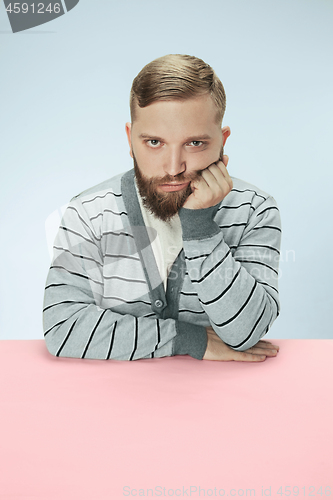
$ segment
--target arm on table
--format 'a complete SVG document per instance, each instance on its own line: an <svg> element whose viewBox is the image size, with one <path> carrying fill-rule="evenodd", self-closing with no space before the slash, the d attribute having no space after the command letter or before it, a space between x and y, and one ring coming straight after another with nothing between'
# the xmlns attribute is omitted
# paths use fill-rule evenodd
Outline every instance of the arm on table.
<svg viewBox="0 0 333 500"><path fill-rule="evenodd" d="M181 208L179 212L183 232L184 250L188 272L201 304L209 317L213 329L225 344L235 350L244 351L256 345L267 332L279 313L278 273L281 226L279 211L274 199L270 195L256 208L249 218L240 241L233 254L224 239L223 231L214 220L218 210L223 210L220 204L199 210Z"/></svg>
<svg viewBox="0 0 333 500"><path fill-rule="evenodd" d="M79 199L71 201L65 212L54 243L54 256L48 273L44 295L43 314L44 336L48 350L54 356L77 358L131 360L154 357L154 352L160 350L159 357L188 354L197 359L202 359L207 346L207 333L204 327L172 319L161 319L135 316L130 314L120 314L112 310L101 307L104 287L103 278L103 253L101 247L101 237L95 234L90 220Z"/></svg>

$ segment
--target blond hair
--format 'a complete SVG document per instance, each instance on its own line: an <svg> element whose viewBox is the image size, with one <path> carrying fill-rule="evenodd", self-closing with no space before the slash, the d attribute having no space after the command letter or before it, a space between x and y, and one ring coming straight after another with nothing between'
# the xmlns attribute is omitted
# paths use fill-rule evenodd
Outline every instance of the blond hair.
<svg viewBox="0 0 333 500"><path fill-rule="evenodd" d="M204 95L210 95L215 103L217 109L216 122L221 125L226 106L226 97L223 85L211 67L202 60L193 56L177 54L169 54L154 60L146 65L138 74L133 81L130 94L130 106L131 122L133 123L136 118L136 106L143 108L154 102L161 100L183 100Z"/></svg>

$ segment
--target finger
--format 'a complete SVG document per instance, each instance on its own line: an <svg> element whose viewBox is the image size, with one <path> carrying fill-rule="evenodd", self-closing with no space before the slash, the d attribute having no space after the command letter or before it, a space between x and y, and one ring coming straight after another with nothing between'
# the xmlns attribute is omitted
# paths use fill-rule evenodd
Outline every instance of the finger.
<svg viewBox="0 0 333 500"><path fill-rule="evenodd" d="M208 173L208 174L212 175L210 171L207 169L210 167L204 168L206 169L201 170L200 177L196 179L191 181L191 186L195 188L195 189L202 188L206 188L210 186L209 182L207 182L206 174Z"/></svg>
<svg viewBox="0 0 333 500"><path fill-rule="evenodd" d="M210 173L214 176L216 181L220 184L224 182L226 180L229 185L232 181L226 168L223 162L219 161L219 162L211 164L206 169L202 171L203 177L204 175L205 174Z"/></svg>
<svg viewBox="0 0 333 500"><path fill-rule="evenodd" d="M274 349L260 349L260 347L257 351L257 348L254 352L254 354L256 354L268 356L272 357L277 356L278 352L278 350Z"/></svg>
<svg viewBox="0 0 333 500"><path fill-rule="evenodd" d="M229 173L227 169L227 167L224 163L219 161L217 164L217 165L223 174L227 179L231 179Z"/></svg>
<svg viewBox="0 0 333 500"><path fill-rule="evenodd" d="M278 352L276 349L270 348L264 347L266 348L261 348L256 346L242 352L244 352L254 354L269 356L276 356Z"/></svg>
<svg viewBox="0 0 333 500"><path fill-rule="evenodd" d="M204 175L203 174L206 170L206 169L201 171L200 175L197 179L193 180L191 180L190 184L192 189L192 193L196 190L201 189L205 189L209 187L209 185L206 180Z"/></svg>
<svg viewBox="0 0 333 500"><path fill-rule="evenodd" d="M224 193L224 196L230 192L230 185L228 181L221 171L221 170L216 164L212 164L206 169L202 172L202 177L206 182L206 184L202 186L204 190L206 190L208 196L211 191L214 193L215 197L218 197L221 191Z"/></svg>
<svg viewBox="0 0 333 500"><path fill-rule="evenodd" d="M222 156L223 162L223 163L225 166L226 167L227 167L229 160L229 159L228 155L224 155Z"/></svg>
<svg viewBox="0 0 333 500"><path fill-rule="evenodd" d="M266 357L265 355L261 355L254 353L249 353L245 351L234 351L234 361L249 362L256 362L263 361L267 358Z"/></svg>
<svg viewBox="0 0 333 500"><path fill-rule="evenodd" d="M203 180L205 183L202 187L207 187L214 190L214 189L218 189L221 184L225 182L226 179L224 177L221 171L216 165L217 164L213 164L208 167L202 171L202 175L201 176Z"/></svg>
<svg viewBox="0 0 333 500"><path fill-rule="evenodd" d="M228 172L225 164L223 164L225 163L220 161L216 163L217 166L222 173L231 189L233 188L233 182ZM225 154L224 156L226 156Z"/></svg>
<svg viewBox="0 0 333 500"><path fill-rule="evenodd" d="M258 346L262 346L260 345L266 346L270 346L268 347L273 348L279 350L279 346L271 343L271 342L265 340L261 340L255 345Z"/></svg>

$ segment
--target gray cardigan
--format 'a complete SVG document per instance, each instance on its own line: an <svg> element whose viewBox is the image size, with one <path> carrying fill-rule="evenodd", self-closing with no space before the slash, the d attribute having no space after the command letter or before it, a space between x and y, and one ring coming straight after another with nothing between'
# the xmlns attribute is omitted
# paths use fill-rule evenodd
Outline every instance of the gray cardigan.
<svg viewBox="0 0 333 500"><path fill-rule="evenodd" d="M281 232L280 214L275 199L253 185L232 176L233 188L220 204L200 210L180 208L179 213L182 228L183 246L169 273L166 292L158 270L151 244L156 236L156 230L145 226L134 184L134 168L84 191L71 199L63 216L54 244L54 252L45 287L43 310L44 337L49 351L54 356L96 359L131 360L187 354L197 359L203 359L207 345L206 326L211 326L224 342L235 350L243 351L255 345L267 332L279 313L278 274Z"/></svg>

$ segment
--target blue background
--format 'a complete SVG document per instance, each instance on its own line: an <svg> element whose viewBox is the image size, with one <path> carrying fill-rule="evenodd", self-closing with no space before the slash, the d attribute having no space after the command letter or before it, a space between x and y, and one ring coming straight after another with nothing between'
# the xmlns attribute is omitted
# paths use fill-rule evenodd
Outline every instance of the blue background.
<svg viewBox="0 0 333 500"><path fill-rule="evenodd" d="M16 34L12 33L4 5L0 3L0 96L1 172L0 195L1 239L0 339L43 339L42 314L44 287L51 258L50 250L63 210L74 195L133 166L125 133L125 123L129 120L129 93L133 79L145 64L156 58L169 53L191 54L201 58L215 69L226 90L227 108L223 123L232 129L224 152L229 155L228 173L258 186L276 199L280 209L283 227L279 284L282 312L265 338L332 338L332 217L332 146L333 78L332 59L333 37L333 3L329 0L213 0L143 1L81 0L74 9L51 22Z"/></svg>

